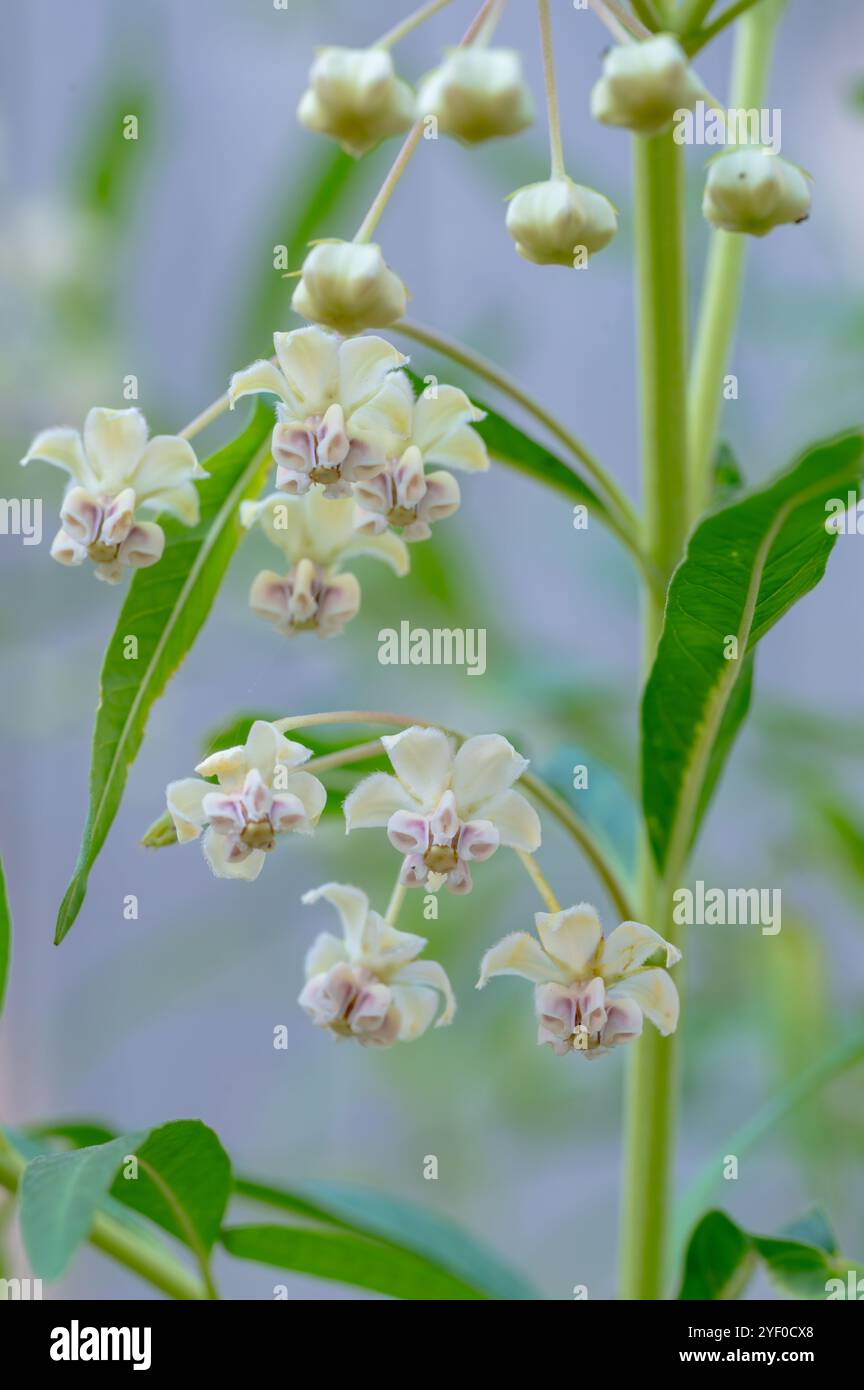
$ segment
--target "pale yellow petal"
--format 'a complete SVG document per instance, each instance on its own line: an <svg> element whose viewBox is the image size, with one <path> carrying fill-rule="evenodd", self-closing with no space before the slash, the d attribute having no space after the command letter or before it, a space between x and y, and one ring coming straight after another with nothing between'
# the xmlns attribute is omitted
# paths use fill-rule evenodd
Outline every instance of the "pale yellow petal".
<svg viewBox="0 0 864 1390"><path fill-rule="evenodd" d="M554 961L549 958L536 938L525 932L515 932L509 934L486 952L481 960L480 973L476 988L483 988L490 979L496 976L507 975L519 976L535 983L554 981L564 982L566 977Z"/></svg>
<svg viewBox="0 0 864 1390"><path fill-rule="evenodd" d="M540 938L547 953L560 964L572 978L578 978L586 973L594 959L602 939L602 926L596 909L589 904L583 903L556 913L535 913L535 921Z"/></svg>

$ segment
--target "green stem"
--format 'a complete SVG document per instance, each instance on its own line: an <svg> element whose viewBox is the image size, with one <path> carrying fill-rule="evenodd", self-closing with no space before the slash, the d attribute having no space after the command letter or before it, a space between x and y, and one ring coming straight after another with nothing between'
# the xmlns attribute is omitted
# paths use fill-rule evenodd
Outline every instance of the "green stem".
<svg viewBox="0 0 864 1390"><path fill-rule="evenodd" d="M202 1300L206 1295L201 1286L170 1254L149 1242L144 1241L131 1230L103 1214L97 1214L88 1238L91 1244L162 1292L177 1300ZM7 1143L0 1147L0 1186L15 1194L26 1163Z"/></svg>
<svg viewBox="0 0 864 1390"><path fill-rule="evenodd" d="M722 13L709 25L692 34L686 45L687 51L692 55L698 52L703 48L718 34L730 24L756 5L768 6L770 8L771 0L738 0Z"/></svg>
<svg viewBox="0 0 864 1390"><path fill-rule="evenodd" d="M686 262L684 232L684 153L669 134L635 140L635 222L643 469L648 547L665 585L682 553L689 524L687 487L686 386ZM629 1065L625 1119L620 1291L625 1299L655 1300L664 1296L666 1236L677 1095L676 1040L648 1028L634 1048ZM668 889L656 873L644 834L638 891L642 919L669 939L673 939ZM648 674L663 621L664 600L649 590L645 595L643 664Z"/></svg>
<svg viewBox="0 0 864 1390"><path fill-rule="evenodd" d="M706 268L688 407L691 437L690 482L694 516L698 516L710 504L713 478L712 466L722 402L723 382L738 316L747 239L745 235L717 230L713 232ZM759 108L763 104L778 22L785 0L762 0L761 4L743 17L736 35L730 102L731 108Z"/></svg>

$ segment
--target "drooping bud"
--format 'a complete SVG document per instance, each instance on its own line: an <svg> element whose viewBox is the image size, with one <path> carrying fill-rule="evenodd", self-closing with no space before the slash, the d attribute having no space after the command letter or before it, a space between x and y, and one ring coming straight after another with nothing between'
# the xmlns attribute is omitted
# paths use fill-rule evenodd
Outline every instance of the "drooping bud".
<svg viewBox="0 0 864 1390"><path fill-rule="evenodd" d="M405 132L413 121L414 95L409 85L396 76L390 52L382 48L357 49L329 46L318 53L309 73L309 86L302 96L297 111L298 119L306 128L334 138L347 153L359 157L385 138Z"/></svg>
<svg viewBox="0 0 864 1390"><path fill-rule="evenodd" d="M776 226L805 220L810 210L811 196L808 178L799 168L762 147L749 147L730 152L715 160L709 167L703 201L703 214L713 225L726 231L763 237Z"/></svg>
<svg viewBox="0 0 864 1390"><path fill-rule="evenodd" d="M421 84L417 100L418 119L436 118L439 131L471 145L496 137L516 134L530 125L534 117L533 100L522 76L521 59L517 51L504 49L457 49L449 52L441 66L428 75Z"/></svg>
<svg viewBox="0 0 864 1390"><path fill-rule="evenodd" d="M574 182L568 176L560 176L519 189L510 201L505 223L520 255L536 264L576 266L609 243L616 233L618 224L615 208L602 194Z"/></svg>
<svg viewBox="0 0 864 1390"><path fill-rule="evenodd" d="M387 326L402 317L406 311L407 291L401 280L387 265L378 245L331 240L315 244L304 261L300 278L292 299L292 308L306 319L332 329L345 336L357 334L369 328Z"/></svg>
<svg viewBox="0 0 864 1390"><path fill-rule="evenodd" d="M672 35L660 34L642 42L625 44L611 48L604 59L603 74L591 92L591 114L598 121L646 135L658 133L670 125L677 111L693 109L699 99L705 97L704 88L690 67L686 54L678 41Z"/></svg>

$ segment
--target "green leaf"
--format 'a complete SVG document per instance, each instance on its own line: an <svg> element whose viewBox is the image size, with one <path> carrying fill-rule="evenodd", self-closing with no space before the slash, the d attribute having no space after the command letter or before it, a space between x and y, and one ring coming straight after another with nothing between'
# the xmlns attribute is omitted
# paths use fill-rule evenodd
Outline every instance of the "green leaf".
<svg viewBox="0 0 864 1390"><path fill-rule="evenodd" d="M747 705L737 688L747 668L746 657L789 608L817 584L837 537L826 529L826 502L855 488L861 478L864 434L852 431L809 449L790 470L761 490L709 516L699 525L670 584L663 633L642 702L642 775L644 812L654 856L661 871L669 858L680 864L703 815ZM737 639L739 659L726 659L723 646L731 635Z"/></svg>
<svg viewBox="0 0 864 1390"><path fill-rule="evenodd" d="M138 1176L134 1178L119 1174L111 1190L112 1197L155 1223L192 1248L200 1258L211 1250L218 1235L232 1186L231 1163L215 1133L198 1120L179 1120L152 1130L135 1152L138 1162Z"/></svg>
<svg viewBox="0 0 864 1390"><path fill-rule="evenodd" d="M819 1208L813 1208L803 1216L784 1226L780 1233L783 1238L815 1246L830 1255L838 1254L838 1246L835 1234L825 1213Z"/></svg>
<svg viewBox="0 0 864 1390"><path fill-rule="evenodd" d="M36 1276L49 1281L58 1279L67 1269L78 1247L87 1238L98 1210L103 1203L115 1173L124 1159L142 1140L142 1134L123 1135L107 1143L55 1155L34 1157L27 1165L20 1184L20 1215L22 1239Z"/></svg>
<svg viewBox="0 0 864 1390"><path fill-rule="evenodd" d="M741 1294L758 1261L762 1262L769 1277L783 1291L795 1297L813 1300L825 1300L830 1291L830 1281L839 1279L844 1284L851 1272L856 1281L861 1276L861 1267L825 1247L826 1227L823 1217L816 1221L813 1212L790 1228L810 1236L810 1240L786 1236L770 1237L746 1232L724 1213L714 1210L704 1216L692 1234L688 1248L679 1299L692 1300L735 1299ZM812 1243L815 1236L822 1244Z"/></svg>
<svg viewBox="0 0 864 1390"><path fill-rule="evenodd" d="M116 1137L113 1131L98 1123L85 1120L47 1121L27 1128L27 1134L37 1139L59 1139L65 1141L69 1147L75 1149L100 1145L110 1142Z"/></svg>
<svg viewBox="0 0 864 1390"><path fill-rule="evenodd" d="M0 859L0 1016L2 1014L11 958L11 945L12 927L11 918L2 859Z"/></svg>
<svg viewBox="0 0 864 1390"><path fill-rule="evenodd" d="M476 1300L484 1298L480 1292L432 1263L410 1252L348 1232L318 1231L278 1225L253 1225L228 1228L221 1234L226 1251L238 1258L374 1291L402 1300Z"/></svg>
<svg viewBox="0 0 864 1390"><path fill-rule="evenodd" d="M103 664L91 762L89 808L78 861L58 915L55 942L60 943L76 920L85 896L89 874L119 808L130 765L141 746L150 709L193 644L208 615L242 533L238 515L239 502L260 492L270 466L268 438L273 422L272 409L261 402L244 432L204 463L211 476L199 485L201 516L199 524L191 529L170 518L163 521L167 544L160 563L134 574ZM126 660L124 650L128 635L138 638L138 660Z"/></svg>
<svg viewBox="0 0 864 1390"><path fill-rule="evenodd" d="M239 1177L234 1188L238 1195L291 1212L300 1217L337 1226L371 1238L382 1240L434 1262L491 1298L509 1300L532 1300L540 1297L536 1288L519 1273L513 1270L495 1253L451 1220L417 1204L388 1196L375 1190L353 1185L324 1182L303 1184L290 1190Z"/></svg>

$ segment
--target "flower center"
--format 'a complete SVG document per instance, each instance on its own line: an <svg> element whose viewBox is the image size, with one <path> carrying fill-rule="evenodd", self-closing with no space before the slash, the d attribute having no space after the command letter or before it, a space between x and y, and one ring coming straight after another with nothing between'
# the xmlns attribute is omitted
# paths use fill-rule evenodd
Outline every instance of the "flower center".
<svg viewBox="0 0 864 1390"><path fill-rule="evenodd" d="M446 874L456 868L459 861L456 846L457 836L448 844L432 844L426 851L423 857L424 864L431 872Z"/></svg>
<svg viewBox="0 0 864 1390"><path fill-rule="evenodd" d="M96 563L109 563L116 559L120 549L120 544L110 545L98 539L88 547L88 557Z"/></svg>
<svg viewBox="0 0 864 1390"><path fill-rule="evenodd" d="M341 466L331 466L317 465L310 471L309 476L312 481L316 483L327 485L335 483L339 481L341 477Z"/></svg>
<svg viewBox="0 0 864 1390"><path fill-rule="evenodd" d="M239 839L250 849L268 851L273 849L275 844L275 836L270 820L266 816L263 820L251 821L246 824L240 834Z"/></svg>
<svg viewBox="0 0 864 1390"><path fill-rule="evenodd" d="M390 510L386 516L391 525L398 527L404 527L413 523L416 518L416 509L395 505Z"/></svg>

